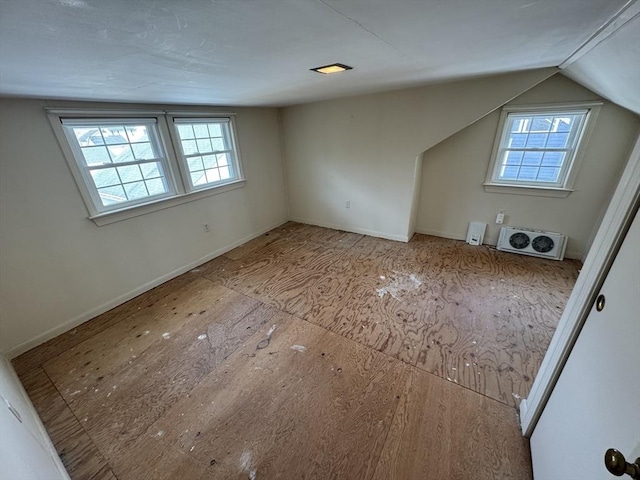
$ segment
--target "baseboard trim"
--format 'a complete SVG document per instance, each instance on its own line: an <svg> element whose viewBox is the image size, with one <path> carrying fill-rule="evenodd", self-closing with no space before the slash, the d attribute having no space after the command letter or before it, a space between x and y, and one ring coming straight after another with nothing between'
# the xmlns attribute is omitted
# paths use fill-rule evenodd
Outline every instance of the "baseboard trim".
<svg viewBox="0 0 640 480"><path fill-rule="evenodd" d="M436 230L426 229L417 228L415 232L419 234L422 234L434 236L451 239L466 241L466 236L449 232L445 232ZM584 255L583 252L575 251L571 251L567 250L565 253L565 258L571 259L582 260ZM496 246L491 243L484 242L484 245Z"/></svg>
<svg viewBox="0 0 640 480"><path fill-rule="evenodd" d="M84 312L61 324L19 345L1 353L11 360L21 354L84 323L101 314L147 291L223 254L285 223L286 219L261 229L230 244L215 250L201 258L150 281L103 304L88 311Z"/></svg>
<svg viewBox="0 0 640 480"><path fill-rule="evenodd" d="M527 416L527 412L528 408L527 399L523 398L520 403L519 408L519 414L521 425L521 427L523 427L522 420L524 418Z"/></svg>
<svg viewBox="0 0 640 480"><path fill-rule="evenodd" d="M435 230L428 229L416 228L415 233L421 234L440 237L445 238L466 241L466 235L455 234L450 232L446 232Z"/></svg>
<svg viewBox="0 0 640 480"><path fill-rule="evenodd" d="M565 253L565 258L573 259L583 261L584 259L584 254L583 252L573 251L568 251L568 249Z"/></svg>
<svg viewBox="0 0 640 480"><path fill-rule="evenodd" d="M333 229L338 230L367 235L375 237L404 242L405 244L411 238L406 235L401 235L391 234L383 232L355 227L349 227L351 226L333 224L325 222L320 222L315 220L298 217L291 217L290 221Z"/></svg>

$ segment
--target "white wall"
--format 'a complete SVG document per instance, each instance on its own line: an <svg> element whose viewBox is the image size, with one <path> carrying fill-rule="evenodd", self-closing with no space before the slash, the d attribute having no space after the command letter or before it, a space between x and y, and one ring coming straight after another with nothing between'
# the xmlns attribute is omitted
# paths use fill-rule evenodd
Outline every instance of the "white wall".
<svg viewBox="0 0 640 480"><path fill-rule="evenodd" d="M640 126L640 119L631 112L605 101L599 115L574 186L575 191L566 198L555 198L484 192L482 184L485 180L500 115L498 110L461 131L424 153L417 224L416 228L418 232L459 239L465 238L469 220L489 223L484 243L496 245L500 226L494 223L499 209L507 209L507 224L561 232L569 236L567 255L572 258L581 258L590 244L592 231L597 228L603 209L608 203L631 150ZM597 95L558 74L515 99L510 104L535 104L578 101L598 99Z"/></svg>
<svg viewBox="0 0 640 480"><path fill-rule="evenodd" d="M36 412L12 367L5 357L0 355L0 464L2 469L0 475L1 479L22 480L68 480L69 478ZM14 415L10 408L18 415Z"/></svg>
<svg viewBox="0 0 640 480"><path fill-rule="evenodd" d="M12 356L55 336L125 300L287 220L287 213L278 110L264 108L230 109L237 112L238 141L247 182L243 188L100 227L87 218L88 214L44 111L43 106L79 107L88 105L79 103L0 98L0 350ZM204 234L202 223L210 223L213 231ZM118 108L117 105L93 104L98 107Z"/></svg>
<svg viewBox="0 0 640 480"><path fill-rule="evenodd" d="M290 217L294 220L405 241L412 232L411 223L416 160L424 151L522 93L554 73L554 68L504 75L306 104L283 109L284 146ZM346 200L351 202L351 208L345 209Z"/></svg>

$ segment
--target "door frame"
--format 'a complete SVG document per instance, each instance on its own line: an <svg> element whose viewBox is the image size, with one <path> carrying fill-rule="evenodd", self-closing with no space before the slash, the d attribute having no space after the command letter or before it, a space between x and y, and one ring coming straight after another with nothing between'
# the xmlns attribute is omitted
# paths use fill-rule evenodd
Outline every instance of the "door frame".
<svg viewBox="0 0 640 480"><path fill-rule="evenodd" d="M577 280L527 398L522 400L519 408L523 435L529 438L533 432L575 343L611 266L634 217L640 206L640 135L638 135L633 149L587 255Z"/></svg>

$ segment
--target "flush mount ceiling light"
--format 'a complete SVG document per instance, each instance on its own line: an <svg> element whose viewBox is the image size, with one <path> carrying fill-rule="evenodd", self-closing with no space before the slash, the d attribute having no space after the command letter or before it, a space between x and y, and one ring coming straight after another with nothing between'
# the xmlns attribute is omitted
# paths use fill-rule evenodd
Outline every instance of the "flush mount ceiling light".
<svg viewBox="0 0 640 480"><path fill-rule="evenodd" d="M352 67L343 64L335 63L333 64L318 67L310 69L318 73L326 74L337 73L352 69Z"/></svg>

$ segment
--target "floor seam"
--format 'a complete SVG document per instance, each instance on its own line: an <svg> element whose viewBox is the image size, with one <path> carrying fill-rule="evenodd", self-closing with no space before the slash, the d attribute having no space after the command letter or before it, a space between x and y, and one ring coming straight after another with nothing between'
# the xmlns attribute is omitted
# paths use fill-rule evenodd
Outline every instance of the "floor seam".
<svg viewBox="0 0 640 480"><path fill-rule="evenodd" d="M91 441L94 447L100 454L103 458L105 465L112 471L112 466L107 457L98 446L93 438L90 434L84 427L82 423L67 401L64 397L59 390L57 386L51 378L47 371L42 367L42 370L49 381L59 396L62 400L69 411L73 416L76 420L79 426Z"/></svg>
<svg viewBox="0 0 640 480"><path fill-rule="evenodd" d="M444 377L399 358L382 351L378 350L370 345L364 344L331 330L324 326L312 322L296 314L289 312L271 304L265 302L261 299L226 285L221 282L219 284L228 289L246 297L262 303L262 304L275 309L280 312L293 316L308 323L321 328L330 333L341 336L341 337L391 358L411 367L447 382ZM519 408L503 401L499 400L477 391L469 387L453 382L449 382L459 387L493 401L511 408L518 412ZM198 276L207 280L215 284L217 282L203 275L199 272L195 272ZM363 235L356 243L347 249L351 249L366 237ZM340 260L338 259L328 265L333 265ZM317 242L314 242L319 245L324 245ZM276 300L270 298L272 301L276 302ZM231 260L233 261L242 261L241 260Z"/></svg>
<svg viewBox="0 0 640 480"><path fill-rule="evenodd" d="M423 369L404 360L377 349L369 345L357 341L343 335L335 332L322 325L314 323L296 314L288 312L276 307L271 307L281 312L307 323L323 329L328 333L339 336L349 341L390 358L396 361L402 362L404 364L421 372L428 374L448 383L451 383L458 387L478 395L495 402L513 409L517 412L519 411L518 407L499 400L455 382L451 382L437 374L425 369ZM235 290L232 290L240 294L244 294ZM254 300L261 301L256 299Z"/></svg>
<svg viewBox="0 0 640 480"><path fill-rule="evenodd" d="M20 377L27 374L39 367L44 370L44 365L49 362L70 350L80 345L86 341L114 326L134 316L137 312L131 314L118 319L119 315L114 316L117 320L107 325L103 328L94 332L91 336L87 337L75 344L71 345L67 348L26 371L22 373L18 373L19 378ZM66 335L70 332L79 328L121 306L143 295L145 295L157 288L180 277L182 275L178 275L157 286L138 295L129 300L118 305L97 316L90 319L48 341L52 341L61 336ZM24 353L23 355L44 346L47 342Z"/></svg>
<svg viewBox="0 0 640 480"><path fill-rule="evenodd" d="M313 325L317 326L326 330L326 331L339 336L349 341L379 353L402 363L423 373L425 373L452 384L458 387L466 390L498 403L514 409L518 412L518 408L514 406L499 400L455 382L451 382L431 371L423 369L404 360L396 357L385 352L378 350L370 345L364 344L338 333L332 331L321 325L318 325L303 318L295 316L298 318Z"/></svg>
<svg viewBox="0 0 640 480"><path fill-rule="evenodd" d="M295 317L310 324L321 328L328 332L339 336L357 344L399 361L422 372L429 374L444 381L446 380L444 377L399 358L377 349L369 345L357 341L343 335L335 332L325 326L314 323L296 314L288 312L272 305L262 302L262 300L229 287L226 287L235 292L261 302L279 311ZM514 409L517 413L519 411L518 407L494 398L463 385L453 382L448 382L488 399Z"/></svg>
<svg viewBox="0 0 640 480"><path fill-rule="evenodd" d="M392 428L402 401L402 396L407 386L407 384L410 380L410 371L408 371L407 377L405 381L400 389L399 396L397 392L396 394L398 401L393 414L383 442L381 451L379 457L373 470L373 478L375 475L382 459L382 455Z"/></svg>

